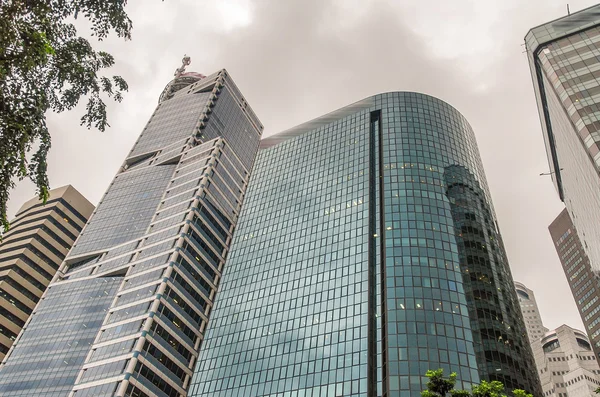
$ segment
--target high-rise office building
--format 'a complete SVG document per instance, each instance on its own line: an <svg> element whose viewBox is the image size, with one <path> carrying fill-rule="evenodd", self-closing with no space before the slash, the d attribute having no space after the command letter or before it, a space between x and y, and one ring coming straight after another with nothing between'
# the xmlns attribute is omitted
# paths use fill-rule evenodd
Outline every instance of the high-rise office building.
<svg viewBox="0 0 600 397"><path fill-rule="evenodd" d="M550 330L544 326L540 314L535 297L534 292L521 283L515 281L515 286L522 314L525 322L527 333L530 343L530 344L539 339Z"/></svg>
<svg viewBox="0 0 600 397"><path fill-rule="evenodd" d="M227 72L223 70L207 77L194 73L185 73L182 66L164 91L156 109L38 306L0 369L0 396L106 397L176 397L185 396L210 314L262 131L262 126Z"/></svg>
<svg viewBox="0 0 600 397"><path fill-rule="evenodd" d="M600 368L595 358L589 339L580 331L564 325L552 330L547 329L543 324L533 291L521 283L515 281L515 286L519 299L521 308L527 327L529 337L542 387L544 397L589 397L600 385Z"/></svg>
<svg viewBox="0 0 600 397"><path fill-rule="evenodd" d="M594 268L600 270L600 173L600 4L531 29L525 37L525 41L550 169L550 173L561 199L565 204L576 227L585 250Z"/></svg>
<svg viewBox="0 0 600 397"><path fill-rule="evenodd" d="M599 270L592 267L589 259L579 238L578 233L566 209L549 225L549 230L576 304L596 355L600 360L600 293Z"/></svg>
<svg viewBox="0 0 600 397"><path fill-rule="evenodd" d="M3 241L0 245L0 360L4 358L50 282L94 209L93 205L73 187L70 185L50 190L48 202L44 205L38 198L34 198L23 204L12 221L10 230L3 235Z"/></svg>
<svg viewBox="0 0 600 397"><path fill-rule="evenodd" d="M373 96L262 141L210 325L206 333L190 391L191 397L260 396L378 396L393 397L418 395L425 387L425 371L439 368L458 373L459 386L466 387L483 379L502 381L508 389L523 388L539 396L541 390L507 260L498 229L473 131L462 114L442 100L418 93L396 92Z"/></svg>

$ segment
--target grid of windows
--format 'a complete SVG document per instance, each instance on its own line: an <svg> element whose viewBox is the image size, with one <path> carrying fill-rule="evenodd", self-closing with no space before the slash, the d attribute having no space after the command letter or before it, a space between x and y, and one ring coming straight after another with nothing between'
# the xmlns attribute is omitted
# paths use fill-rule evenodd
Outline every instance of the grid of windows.
<svg viewBox="0 0 600 397"><path fill-rule="evenodd" d="M219 396L242 395L265 396L300 390L313 396L356 396L366 393L367 359L367 290L368 196L369 172L364 159L368 156L369 138L369 113L359 114L259 153L233 245L237 248L229 257L217 303L196 369L197 375L189 393L194 396Z"/></svg>
<svg viewBox="0 0 600 397"><path fill-rule="evenodd" d="M206 93L198 93L190 95L181 95L160 103L131 152L130 157L146 153L154 150L158 150L177 141L190 137L197 123L201 113L209 99L211 92ZM165 135L165 131L170 132Z"/></svg>
<svg viewBox="0 0 600 397"><path fill-rule="evenodd" d="M54 275L59 265L71 247L86 219L73 205L88 216L93 208L71 185L49 191L51 198L44 207L34 199L24 204L17 216L11 223L11 230L4 235L0 250L0 268L4 274L0 279L0 306L2 306L0 320L0 359L3 359Z"/></svg>
<svg viewBox="0 0 600 397"><path fill-rule="evenodd" d="M122 173L117 176L93 215L93 220L84 229L79 240L70 253L70 257L112 247L140 236L145 233L169 180L172 178L176 165L163 165Z"/></svg>
<svg viewBox="0 0 600 397"><path fill-rule="evenodd" d="M457 373L465 388L482 379L498 379L510 387L537 391L539 387L533 367L531 350L523 334L525 329L512 284L512 278L496 226L489 194L473 131L463 116L447 103L425 95L406 93L382 98L378 104L383 110L384 211L385 223L383 232L386 244L385 273L388 360L389 396L403 396L425 388L424 372L429 368L442 368Z"/></svg>
<svg viewBox="0 0 600 397"><path fill-rule="evenodd" d="M5 397L31 396L31 389L35 389L35 396L48 397L67 394L70 390L89 350L90 344L94 340L121 281L121 278L98 278L78 282L74 284L51 286L36 310L36 314L29 323L23 335L15 346L10 358L2 368L0 379L0 396Z"/></svg>
<svg viewBox="0 0 600 397"><path fill-rule="evenodd" d="M596 355L600 354L600 334L598 330L600 306L599 293L600 285L596 273L592 268L590 260L585 252L578 233L566 209L564 209L548 228L555 243L555 247L582 319ZM569 238L561 238L566 235Z"/></svg>
<svg viewBox="0 0 600 397"><path fill-rule="evenodd" d="M477 164L472 160L474 148L465 137L465 124L456 111L441 101L422 95L408 93L383 99L380 105L383 109L384 212L385 216L384 235L386 248L385 269L388 374L389 396L404 396L425 388L423 376L427 369L438 368L457 373L460 381L466 387L479 380L473 346L465 295L463 290L456 245L452 238L454 232L452 214L445 195L445 164Z"/></svg>
<svg viewBox="0 0 600 397"><path fill-rule="evenodd" d="M563 325L547 334L544 338L534 344L534 349L538 363L539 372L543 388L544 396L552 396L556 397L565 396L593 395L595 390L600 383L598 375L600 371L598 364L591 351L591 347L586 337L578 330ZM588 381L578 385L584 379Z"/></svg>
<svg viewBox="0 0 600 397"><path fill-rule="evenodd" d="M512 281L501 244L488 241L498 236L474 136L466 121L455 109L435 98L413 93L390 93L371 98L311 123L304 130L300 127L259 152L211 322L199 358L189 395L196 397L242 395L271 397L284 395L323 396L365 396L369 388L376 388L379 395L395 397L415 395L425 388L424 373L432 367L457 372L464 387L480 380L480 373L488 379L500 377L487 371L494 365L507 373L511 362L505 353L517 354L534 368L514 290L490 295L489 304L497 306L496 318L470 313L467 307L491 288L482 285L479 292L465 291L461 266L468 272L467 252L482 259L475 267L489 272L488 283L500 287ZM475 350L483 332L475 338L472 330L502 324L497 315L516 329L509 334L516 347L487 342ZM532 391L539 390L534 371L520 367L514 384ZM451 194L447 189L460 183L474 192L466 194L456 186ZM463 227L473 238L456 239ZM377 372L372 376L368 368L373 359ZM505 303L495 302L499 294ZM491 266L498 268L492 276Z"/></svg>
<svg viewBox="0 0 600 397"><path fill-rule="evenodd" d="M600 230L597 226L600 221L600 170L600 29L599 5L595 5L584 10L534 28L527 34L526 41L537 100L552 174L561 198L567 207L582 241L583 248L595 267L600 262L600 245L594 242L600 241Z"/></svg>
<svg viewBox="0 0 600 397"><path fill-rule="evenodd" d="M202 133L203 137L207 140L222 136L226 137L232 149L236 154L245 168L250 169L255 157L260 137L256 132L254 128L248 121L248 113L239 111L239 106L235 98L235 89L226 83L219 95L219 104L210 116L211 121Z"/></svg>
<svg viewBox="0 0 600 397"><path fill-rule="evenodd" d="M533 344L539 341L543 337L545 333L549 331L543 324L536 301L534 292L521 283L515 282L515 285L518 296L519 302L525 323L528 337L535 356L535 348Z"/></svg>
<svg viewBox="0 0 600 397"><path fill-rule="evenodd" d="M599 5L595 5L584 10L531 29L526 36L526 42L536 98L542 122L542 127L553 178L560 197L567 207L549 227L566 275L596 355L600 354L600 340L595 319L600 308L597 274L600 261L600 246L594 242L600 241L599 217L600 199L600 61L600 30ZM592 284L585 287L581 285L591 280Z"/></svg>
<svg viewBox="0 0 600 397"><path fill-rule="evenodd" d="M82 331L73 317L59 323L74 335L91 333L77 356L77 366L73 366L53 396L94 396L131 395L184 396L213 303L233 232L262 129L257 125L252 112L224 70L212 76L212 86L203 88L194 85L163 100L100 204L52 285L52 310L65 312L58 319L70 316L80 303L70 290L109 277L118 277L117 288L107 295L108 305L103 305L101 312L88 307L92 323L83 325ZM24 342L37 335L47 339L55 330L48 325L37 333L30 325L22 336ZM25 382L15 387L30 395L46 391L44 384ZM13 370L16 375L26 377L35 367L28 362ZM31 324L55 324L55 320L36 312ZM199 132L213 127L218 124L217 134L209 140ZM44 352L50 357L62 352L61 348L50 344ZM60 362L47 362L51 370L58 369ZM17 350L7 363L18 360ZM143 158L146 151L159 151ZM8 363L0 377L8 370Z"/></svg>

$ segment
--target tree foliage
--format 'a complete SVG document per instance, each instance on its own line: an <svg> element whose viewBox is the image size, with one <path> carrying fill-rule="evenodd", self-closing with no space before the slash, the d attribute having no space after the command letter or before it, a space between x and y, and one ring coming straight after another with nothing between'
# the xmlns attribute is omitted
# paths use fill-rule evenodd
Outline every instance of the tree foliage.
<svg viewBox="0 0 600 397"><path fill-rule="evenodd" d="M427 386L427 390L423 391L421 394L422 397L446 397L450 393L453 392L456 381L457 374L452 372L446 380L443 375L443 369L439 369L437 370L428 370L425 375L428 379Z"/></svg>
<svg viewBox="0 0 600 397"><path fill-rule="evenodd" d="M487 382L482 380L481 384L474 386L471 391L455 389L456 380L457 374L452 372L448 378L444 378L443 369L430 370L424 375L428 378L427 389L421 392L421 397L445 397L449 396L454 397L508 397L504 392L504 385L498 381ZM516 388L513 392L513 397L533 397L531 394Z"/></svg>
<svg viewBox="0 0 600 397"><path fill-rule="evenodd" d="M127 84L121 76L104 77L100 72L114 64L114 58L109 53L95 50L87 39L80 37L71 20L79 18L85 18L91 25L92 36L99 40L104 39L112 32L125 39L131 39L132 23L125 11L126 0L0 0L0 222L5 232L9 225L6 215L6 207L10 191L13 187L16 179L30 178L36 185L39 197L44 201L48 198L49 185L46 158L51 145L51 138L46 123L47 111L61 112L73 109L83 97L87 100L86 109L80 120L82 125L102 131L108 126L106 105L103 99L108 97L120 102L122 98L122 92L127 90Z"/></svg>

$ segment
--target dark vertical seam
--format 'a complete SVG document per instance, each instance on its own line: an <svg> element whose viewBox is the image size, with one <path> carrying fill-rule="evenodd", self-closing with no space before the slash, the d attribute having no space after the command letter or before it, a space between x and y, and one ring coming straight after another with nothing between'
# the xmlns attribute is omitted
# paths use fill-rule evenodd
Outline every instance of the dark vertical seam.
<svg viewBox="0 0 600 397"><path fill-rule="evenodd" d="M541 103L542 101L543 116L546 123L546 131L548 139L548 144L550 147L551 156L559 194L559 198L564 202L564 196L560 168L552 126L545 90L546 89L544 85L541 66L538 63L538 58L535 54L534 60L536 75L538 81Z"/></svg>
<svg viewBox="0 0 600 397"><path fill-rule="evenodd" d="M377 225L377 205L380 204L380 218L383 214L382 201L382 168L381 157L382 153L381 140L382 133L381 124L381 111L375 111L370 113L369 135L369 205L368 209L369 225L368 254L368 343L367 382L368 386L367 393L367 397L377 397L377 391L377 283L377 243L376 239L378 230ZM377 200L377 190L380 190L380 199L378 204ZM377 167L377 156L379 156L379 170ZM379 126L378 131L375 130L376 124ZM381 224L379 229L383 229Z"/></svg>
<svg viewBox="0 0 600 397"><path fill-rule="evenodd" d="M368 385L367 394L368 397L376 397L377 393L377 374L376 357L377 353L376 312L376 276L375 272L376 264L376 243L375 239L376 229L376 189L377 183L376 162L375 123L377 119L377 112L371 112L370 116L369 131L369 190L368 223L369 227L368 246L368 328L367 381Z"/></svg>

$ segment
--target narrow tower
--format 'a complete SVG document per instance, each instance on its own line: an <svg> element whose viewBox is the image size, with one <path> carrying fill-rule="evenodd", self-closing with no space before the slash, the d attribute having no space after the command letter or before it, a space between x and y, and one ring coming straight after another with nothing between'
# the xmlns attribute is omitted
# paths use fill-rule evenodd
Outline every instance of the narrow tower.
<svg viewBox="0 0 600 397"><path fill-rule="evenodd" d="M541 317L535 296L533 291L528 288L523 284L515 281L515 287L518 297L519 302L525 323L530 344L540 340L549 329L544 326Z"/></svg>

